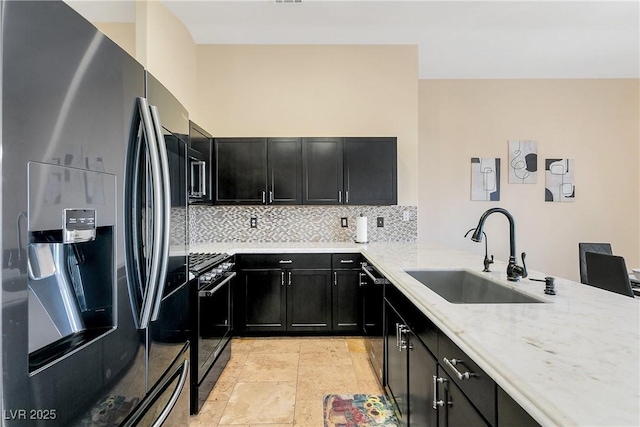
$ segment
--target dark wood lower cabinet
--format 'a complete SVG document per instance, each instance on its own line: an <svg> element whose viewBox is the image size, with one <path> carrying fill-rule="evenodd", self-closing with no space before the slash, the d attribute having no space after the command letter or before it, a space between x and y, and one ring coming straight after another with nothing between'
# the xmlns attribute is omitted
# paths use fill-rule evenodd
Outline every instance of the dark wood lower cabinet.
<svg viewBox="0 0 640 427"><path fill-rule="evenodd" d="M264 255L239 255L237 259L239 281L238 292L235 296L236 300L242 302L240 309L235 312L236 328L238 333L258 334L262 335L305 332L331 332L332 291L330 254L266 254Z"/></svg>
<svg viewBox="0 0 640 427"><path fill-rule="evenodd" d="M361 300L359 296L360 282L360 274L358 270L333 270L333 277L332 308L332 329L335 331L342 331L346 333L358 332L362 330L362 326L360 322Z"/></svg>
<svg viewBox="0 0 640 427"><path fill-rule="evenodd" d="M243 292L243 298L236 300L245 302L237 314L242 315L241 324L246 332L281 332L286 330L286 289L284 285L284 271L277 269L270 270L242 271L239 276L239 287Z"/></svg>
<svg viewBox="0 0 640 427"><path fill-rule="evenodd" d="M458 359L455 363L465 360L471 361L459 349L449 342L447 337L402 294L392 285L385 285L385 356L386 390L395 403L401 426L420 427L460 427L491 426L487 419L495 420L495 402L496 384L474 365L468 364L476 369L477 374L472 374L472 378L482 378L464 385L473 396L483 396L477 400L483 404L486 398L489 402L489 408L484 410L486 415L481 415L481 411L447 374L443 359L443 351L455 355Z"/></svg>
<svg viewBox="0 0 640 427"><path fill-rule="evenodd" d="M437 362L434 357L409 327L405 320L387 300L385 304L386 322L385 334L386 354L386 389L396 406L396 412L401 426L437 427L437 411L433 409L433 378L437 373Z"/></svg>
<svg viewBox="0 0 640 427"><path fill-rule="evenodd" d="M437 425L437 412L433 407L434 394L433 378L437 373L437 361L412 331L410 333L410 348L408 353L409 363L409 426L421 426L428 427Z"/></svg>
<svg viewBox="0 0 640 427"><path fill-rule="evenodd" d="M440 369L439 377L443 382L437 384L439 407L438 409L439 427L456 427L460 426L471 427L485 427L490 426L478 412L467 398L453 382L449 376Z"/></svg>
<svg viewBox="0 0 640 427"><path fill-rule="evenodd" d="M287 331L293 332L297 331L308 332L329 331L331 327L331 270L289 270L286 272L287 278Z"/></svg>
<svg viewBox="0 0 640 427"><path fill-rule="evenodd" d="M331 273L329 269L323 270L271 269L273 270L252 270L240 272L240 281L244 295L240 296L244 303L242 309L239 329L249 333L260 332L285 333L330 331L331 327Z"/></svg>
<svg viewBox="0 0 640 427"><path fill-rule="evenodd" d="M497 394L498 416L498 423L499 427L539 427L540 425L521 407L500 387L498 387Z"/></svg>

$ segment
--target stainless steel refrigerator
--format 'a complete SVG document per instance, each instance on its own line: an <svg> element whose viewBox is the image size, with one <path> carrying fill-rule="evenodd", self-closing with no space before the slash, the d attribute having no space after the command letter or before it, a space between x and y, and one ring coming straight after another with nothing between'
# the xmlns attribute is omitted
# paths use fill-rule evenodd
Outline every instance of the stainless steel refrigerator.
<svg viewBox="0 0 640 427"><path fill-rule="evenodd" d="M171 144L163 130L163 111L145 98L147 80L143 67L67 5L59 1L0 1L2 74L1 101L2 280L1 357L3 376L1 388L3 426L50 426L187 425L189 360L188 323L175 320L175 313L189 308L180 291L186 284L186 198L172 197L186 182L179 171L186 159L166 148Z"/></svg>

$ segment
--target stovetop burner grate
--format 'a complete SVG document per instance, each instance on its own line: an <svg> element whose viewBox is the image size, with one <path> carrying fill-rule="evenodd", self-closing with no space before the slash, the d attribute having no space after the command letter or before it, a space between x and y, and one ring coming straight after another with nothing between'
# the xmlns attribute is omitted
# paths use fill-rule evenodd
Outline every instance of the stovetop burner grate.
<svg viewBox="0 0 640 427"><path fill-rule="evenodd" d="M214 267L229 257L229 255L225 253L193 253L189 255L189 271L197 275L199 275Z"/></svg>

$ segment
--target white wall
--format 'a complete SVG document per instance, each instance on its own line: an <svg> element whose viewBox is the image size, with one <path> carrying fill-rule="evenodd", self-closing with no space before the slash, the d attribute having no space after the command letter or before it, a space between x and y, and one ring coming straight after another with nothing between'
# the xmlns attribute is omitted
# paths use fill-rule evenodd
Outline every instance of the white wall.
<svg viewBox="0 0 640 427"><path fill-rule="evenodd" d="M624 256L629 268L640 266L640 193L639 189L640 123L638 80L420 80L420 152L419 156L420 184L418 237L420 241L446 244L477 253L480 268L483 246L462 237L469 228L475 227L482 212L494 205L509 209L516 219L517 251L527 251L529 267L554 275L578 280L578 241L611 242L615 253ZM470 202L470 157L498 157L502 159L501 202ZM544 203L544 158L575 158L576 200L572 203ZM508 142L511 138L538 140L538 184L520 185L507 183ZM507 219L498 214L489 218L486 229L490 252L503 261L509 256Z"/></svg>

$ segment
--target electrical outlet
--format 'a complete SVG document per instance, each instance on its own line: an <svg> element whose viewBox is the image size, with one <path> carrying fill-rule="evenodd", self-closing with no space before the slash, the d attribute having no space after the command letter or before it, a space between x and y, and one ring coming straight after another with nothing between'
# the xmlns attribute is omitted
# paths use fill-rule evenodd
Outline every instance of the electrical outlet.
<svg viewBox="0 0 640 427"><path fill-rule="evenodd" d="M410 221L411 217L410 211L405 210L404 212L403 210L403 221Z"/></svg>
<svg viewBox="0 0 640 427"><path fill-rule="evenodd" d="M346 217L341 217L341 227L343 228L347 228L348 226L348 218Z"/></svg>
<svg viewBox="0 0 640 427"><path fill-rule="evenodd" d="M253 228L257 228L257 218L255 217L251 217L250 220L250 227Z"/></svg>
<svg viewBox="0 0 640 427"><path fill-rule="evenodd" d="M377 227L384 227L384 217L377 217Z"/></svg>

